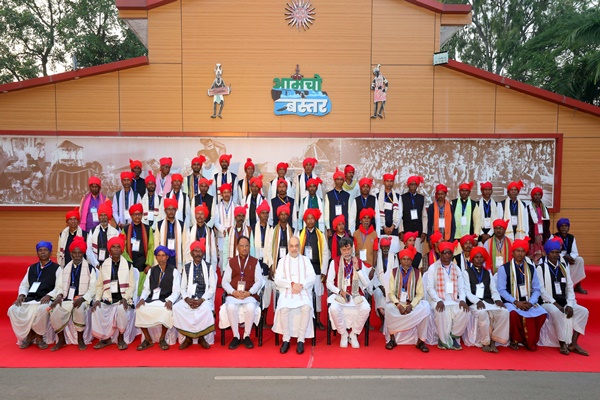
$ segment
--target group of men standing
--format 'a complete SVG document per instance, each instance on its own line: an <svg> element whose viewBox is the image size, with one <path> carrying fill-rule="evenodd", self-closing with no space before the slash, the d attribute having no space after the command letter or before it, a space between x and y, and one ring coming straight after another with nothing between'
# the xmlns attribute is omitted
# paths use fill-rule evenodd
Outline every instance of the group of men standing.
<svg viewBox="0 0 600 400"><path fill-rule="evenodd" d="M109 201L101 190L101 180L92 176L79 208L66 214L67 227L59 234L57 264L49 260L53 244L41 241L37 247L39 262L29 267L9 316L23 349L34 343L44 349L45 324L50 324L58 338L53 350L66 346L65 329L75 329L79 349L85 349L84 329L89 320L97 349L113 343L126 350L132 328L140 328L144 337L137 350L145 350L158 342L161 349L168 350L168 331L175 326L183 350L196 340L202 348L209 348L214 336L214 294L221 285L227 297L219 312L219 327L231 327L234 336L228 348L253 347L250 331L274 301L273 331L283 336L282 353L289 351L291 337L297 337L297 353L304 353L304 340L314 336L313 323L322 330L322 297L327 289L328 321L339 334L341 347L360 347L358 338L371 311L372 297L390 350L410 339L421 352L427 352L428 323L434 323L440 349L458 349L471 314L478 326L477 342L485 352L497 352L496 343L535 350L541 328L549 314L559 337L561 353L588 354L576 343L587 322L587 310L576 303L574 292L587 293L580 285L586 273L567 219L559 219L556 233L550 233L550 217L540 187L532 190L530 203L518 199L522 182L511 182L507 187L507 198L499 202L492 199L492 183L481 183L481 199L470 199L473 183L460 184L458 199L447 200L448 190L444 184L437 185L434 203L427 205L418 190L424 178L409 176L405 194L395 190L396 171L382 176L382 189L373 190L373 178L354 179L355 169L350 164L333 174L334 187L326 192L314 169L318 160L305 158L301 175L287 177L288 163L277 164L277 177L264 192L262 175L255 176L255 165L248 157L241 178L229 170L232 155L220 155L220 171L209 177L202 176L204 156L191 160L192 175L171 174L172 159L160 158L160 173L141 178L141 161L130 160L131 171L121 173L122 188ZM244 327L243 337L239 331L240 322ZM425 242L430 252L423 252Z"/></svg>

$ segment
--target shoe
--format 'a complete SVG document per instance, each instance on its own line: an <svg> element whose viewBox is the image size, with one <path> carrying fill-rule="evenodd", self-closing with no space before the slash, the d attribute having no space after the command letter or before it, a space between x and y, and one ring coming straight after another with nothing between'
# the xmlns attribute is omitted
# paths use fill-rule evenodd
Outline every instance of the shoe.
<svg viewBox="0 0 600 400"><path fill-rule="evenodd" d="M346 333L344 334L342 334L340 340L340 347L343 348L347 348L348 346L348 334Z"/></svg>
<svg viewBox="0 0 600 400"><path fill-rule="evenodd" d="M288 341L284 341L281 346L280 349L280 353L283 354L287 353L288 349L289 351L290 343Z"/></svg>
<svg viewBox="0 0 600 400"><path fill-rule="evenodd" d="M210 346L206 340L205 340L204 336L200 336L198 339L198 343L200 346L201 347L205 349L209 349L210 347Z"/></svg>
<svg viewBox="0 0 600 400"><path fill-rule="evenodd" d="M250 349L254 348L254 345L252 341L249 336L246 336L243 341L244 342L244 346L248 349Z"/></svg>
<svg viewBox="0 0 600 400"><path fill-rule="evenodd" d="M182 350L184 350L192 345L193 341L190 337L186 337L184 341L179 345L179 349Z"/></svg>
<svg viewBox="0 0 600 400"><path fill-rule="evenodd" d="M162 339L164 340L160 340L159 345L160 349L163 350L169 350L170 348L170 347L166 341L166 340Z"/></svg>
<svg viewBox="0 0 600 400"><path fill-rule="evenodd" d="M322 321L318 321L317 324L317 329L322 331L326 329L326 327L320 322Z"/></svg>
<svg viewBox="0 0 600 400"><path fill-rule="evenodd" d="M304 342L299 342L298 341L296 350L297 354L303 354L304 352Z"/></svg>
<svg viewBox="0 0 600 400"><path fill-rule="evenodd" d="M424 342L419 339L416 345L416 348L420 350L422 352L427 353L429 352L429 348L426 346L425 342Z"/></svg>
<svg viewBox="0 0 600 400"><path fill-rule="evenodd" d="M66 347L66 343L64 342L62 343L58 342L52 347L50 351L53 352L54 352L64 347Z"/></svg>
<svg viewBox="0 0 600 400"><path fill-rule="evenodd" d="M387 343L385 346L385 348L389 350L393 350L397 345L397 344L394 338L392 337Z"/></svg>
<svg viewBox="0 0 600 400"><path fill-rule="evenodd" d="M125 350L129 347L128 346L124 341L119 341L121 342L118 342L117 346L118 350Z"/></svg>
<svg viewBox="0 0 600 400"><path fill-rule="evenodd" d="M42 340L36 342L37 347L41 350L44 350L48 348L48 344L42 339Z"/></svg>
<svg viewBox="0 0 600 400"><path fill-rule="evenodd" d="M231 350L233 350L239 347L240 343L241 343L239 338L235 337L234 337L230 344L228 348Z"/></svg>
<svg viewBox="0 0 600 400"><path fill-rule="evenodd" d="M589 353L578 345L579 344L575 345L571 344L568 348L569 351L583 356L589 356Z"/></svg>
<svg viewBox="0 0 600 400"><path fill-rule="evenodd" d="M450 349L443 343L442 343L440 339L438 339L438 343L437 347L442 350L445 350Z"/></svg>
<svg viewBox="0 0 600 400"><path fill-rule="evenodd" d="M566 344L565 343L561 343L560 348L559 350L560 354L567 355L570 353L568 348Z"/></svg>
<svg viewBox="0 0 600 400"><path fill-rule="evenodd" d="M30 347L33 343L34 342L29 340L25 340L19 345L20 349L26 349Z"/></svg>
<svg viewBox="0 0 600 400"><path fill-rule="evenodd" d="M352 348L356 349L360 348L360 345L356 334L352 333L349 336L350 343L352 347Z"/></svg>
<svg viewBox="0 0 600 400"><path fill-rule="evenodd" d="M459 341L455 338L453 338L453 342L452 347L453 350L462 350L462 348L458 342Z"/></svg>

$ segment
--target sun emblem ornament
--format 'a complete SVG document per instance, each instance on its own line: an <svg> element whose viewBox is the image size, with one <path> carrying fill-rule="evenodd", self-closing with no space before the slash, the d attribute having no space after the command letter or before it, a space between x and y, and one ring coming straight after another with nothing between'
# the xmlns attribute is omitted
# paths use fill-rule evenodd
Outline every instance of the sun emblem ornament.
<svg viewBox="0 0 600 400"><path fill-rule="evenodd" d="M315 9L309 0L292 0L291 3L286 3L285 12L286 19L290 27L296 27L299 31L300 29L307 30L312 25L315 19Z"/></svg>

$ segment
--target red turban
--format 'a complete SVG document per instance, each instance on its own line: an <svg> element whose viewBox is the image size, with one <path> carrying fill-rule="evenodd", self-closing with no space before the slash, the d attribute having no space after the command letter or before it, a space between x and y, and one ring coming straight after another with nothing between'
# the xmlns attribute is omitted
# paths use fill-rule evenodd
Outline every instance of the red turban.
<svg viewBox="0 0 600 400"><path fill-rule="evenodd" d="M175 173L176 174L172 174L171 180L172 182L175 181L183 182L183 176L181 174Z"/></svg>
<svg viewBox="0 0 600 400"><path fill-rule="evenodd" d="M141 161L137 160L135 160L129 159L130 165L130 169L134 169L136 167L142 168L142 164Z"/></svg>
<svg viewBox="0 0 600 400"><path fill-rule="evenodd" d="M481 190L486 189L493 189L493 186L491 182L482 182L484 183L480 183L480 186Z"/></svg>
<svg viewBox="0 0 600 400"><path fill-rule="evenodd" d="M314 185L318 187L322 182L321 178L317 177L318 178L310 178L306 183L306 185L307 189L310 185Z"/></svg>
<svg viewBox="0 0 600 400"><path fill-rule="evenodd" d="M79 248L85 255L86 249L87 251L87 246L86 242L84 238L80 236L76 236L73 240L69 247L69 252L72 252L75 248Z"/></svg>
<svg viewBox="0 0 600 400"><path fill-rule="evenodd" d="M543 192L542 188L538 187L534 187L531 192L531 196L533 199L533 197L536 193L540 193L541 196L543 196Z"/></svg>
<svg viewBox="0 0 600 400"><path fill-rule="evenodd" d="M394 181L398 171L396 170L394 170L393 173L384 174L383 176L383 180L390 180Z"/></svg>
<svg viewBox="0 0 600 400"><path fill-rule="evenodd" d="M199 239L201 240L197 240L191 243L190 247L190 251L195 250L193 249L200 248L204 254L205 251L206 253L206 239L204 238Z"/></svg>
<svg viewBox="0 0 600 400"><path fill-rule="evenodd" d="M197 163L201 165L205 162L206 162L206 159L204 155L199 155L201 156L194 157L191 162L191 165L193 165Z"/></svg>
<svg viewBox="0 0 600 400"><path fill-rule="evenodd" d="M458 243L459 242L455 240L454 242L443 242L438 245L438 246L440 253L447 250L454 252L455 249Z"/></svg>
<svg viewBox="0 0 600 400"><path fill-rule="evenodd" d="M277 164L276 170L283 169L287 172L289 165L288 163L281 162Z"/></svg>
<svg viewBox="0 0 600 400"><path fill-rule="evenodd" d="M525 239L515 239L511 246L511 250L510 248L511 253L520 248L524 249L526 253L529 251L529 240L531 240L527 237L523 238Z"/></svg>
<svg viewBox="0 0 600 400"><path fill-rule="evenodd" d="M205 218L208 218L210 213L208 208L205 203L202 204L195 207L195 213L201 212L203 213Z"/></svg>
<svg viewBox="0 0 600 400"><path fill-rule="evenodd" d="M125 250L125 242L126 238L124 234L120 233L119 235L108 240L107 247L108 251L109 250L115 245L116 245L120 246L121 250Z"/></svg>
<svg viewBox="0 0 600 400"><path fill-rule="evenodd" d="M255 164L253 163L251 158L247 158L247 160L245 164L244 165L244 170L245 170L249 167L251 167L249 166L255 167Z"/></svg>
<svg viewBox="0 0 600 400"><path fill-rule="evenodd" d="M66 217L65 217L67 221L73 217L79 220L81 219L79 209L79 207L77 207L73 209L73 210L66 213Z"/></svg>
<svg viewBox="0 0 600 400"><path fill-rule="evenodd" d="M94 176L91 176L88 180L88 186L91 186L92 184L96 184L101 187L101 181L98 177Z"/></svg>
<svg viewBox="0 0 600 400"><path fill-rule="evenodd" d="M411 238L415 238L416 240L419 236L419 233L417 232L405 232L403 236L403 242L405 243Z"/></svg>
<svg viewBox="0 0 600 400"><path fill-rule="evenodd" d="M469 241L474 245L476 244L476 242L478 235L474 234L475 235L464 235L460 240L460 245L463 246L464 246L465 243Z"/></svg>
<svg viewBox="0 0 600 400"><path fill-rule="evenodd" d="M509 190L514 187L515 188L516 188L520 191L524 186L523 182L520 180L517 182L510 182L507 187L507 190Z"/></svg>
<svg viewBox="0 0 600 400"><path fill-rule="evenodd" d="M407 180L407 186L408 186L412 183L416 183L417 185L418 186L423 183L424 183L424 178L421 176L410 176Z"/></svg>
<svg viewBox="0 0 600 400"><path fill-rule="evenodd" d="M143 215L143 207L141 203L136 203L138 204L134 204L129 207L129 211L130 215L132 215L136 212L142 213Z"/></svg>
<svg viewBox="0 0 600 400"><path fill-rule="evenodd" d="M440 231L435 231L430 237L430 241L433 246L435 244L442 240L443 236Z"/></svg>
<svg viewBox="0 0 600 400"><path fill-rule="evenodd" d="M212 185L213 181L214 180L209 180L203 177L199 180L198 185L205 184L209 186Z"/></svg>
<svg viewBox="0 0 600 400"><path fill-rule="evenodd" d="M226 160L228 164L230 163L232 156L231 154L221 154L219 158L219 163L220 163L224 160Z"/></svg>
<svg viewBox="0 0 600 400"><path fill-rule="evenodd" d="M241 214L245 216L246 214L247 209L247 205L243 205L245 206L236 206L234 209L234 217L235 217Z"/></svg>
<svg viewBox="0 0 600 400"><path fill-rule="evenodd" d="M400 251L398 256L399 260L400 260L405 257L409 257L412 261L413 260L417 253L417 251L415 247L411 245L404 249Z"/></svg>
<svg viewBox="0 0 600 400"><path fill-rule="evenodd" d="M121 171L120 177L121 181L125 179L128 179L133 180L135 176L133 172L129 171L123 171L122 173Z"/></svg>
<svg viewBox="0 0 600 400"><path fill-rule="evenodd" d="M550 240L553 241L558 242L562 245L561 246L564 244L563 239L559 236L555 236Z"/></svg>
<svg viewBox="0 0 600 400"><path fill-rule="evenodd" d="M278 186L282 183L286 185L287 188L288 184L288 181L283 178L279 178L277 181L277 186Z"/></svg>
<svg viewBox="0 0 600 400"><path fill-rule="evenodd" d="M448 193L448 191L447 187L443 184L438 184L435 189L435 193L442 191L446 193Z"/></svg>
<svg viewBox="0 0 600 400"><path fill-rule="evenodd" d="M175 207L173 208L178 209L178 203L177 199L173 198L165 198L163 201L163 205L165 210L170 206Z"/></svg>
<svg viewBox="0 0 600 400"><path fill-rule="evenodd" d="M380 240L380 246L383 247L387 247L391 246L391 237L385 236L387 237L382 237Z"/></svg>
<svg viewBox="0 0 600 400"><path fill-rule="evenodd" d="M339 215L333 219L331 226L333 230L336 230L339 224L345 224L345 218L343 214Z"/></svg>
<svg viewBox="0 0 600 400"><path fill-rule="evenodd" d="M164 158L160 158L159 163L160 161L160 166L167 165L172 166L172 158L168 157L162 157Z"/></svg>
<svg viewBox="0 0 600 400"><path fill-rule="evenodd" d="M305 222L308 215L313 215L313 216L317 222L318 221L322 215L320 210L318 209L307 209L304 214L303 219Z"/></svg>
<svg viewBox="0 0 600 400"><path fill-rule="evenodd" d="M344 173L346 174L350 172L355 172L355 168L352 165L348 164L349 165L346 165L344 169Z"/></svg>
<svg viewBox="0 0 600 400"><path fill-rule="evenodd" d="M221 193L222 193L227 190L231 192L232 192L232 185L229 183L223 183L220 187L219 189Z"/></svg>
<svg viewBox="0 0 600 400"><path fill-rule="evenodd" d="M497 228L495 227L499 226L503 227L506 230L508 226L508 220L504 221L506 220L501 219L497 219L493 221L493 228Z"/></svg>
<svg viewBox="0 0 600 400"><path fill-rule="evenodd" d="M485 264L486 269L491 270L492 266L492 262L490 256L488 252L485 248L480 246L475 246L471 251L469 256L471 263L477 254L481 254L483 256Z"/></svg>
<svg viewBox="0 0 600 400"><path fill-rule="evenodd" d="M145 178L145 182L146 184L150 182L152 182L156 183L156 177L154 176L152 171L148 171L149 173L147 177Z"/></svg>
<svg viewBox="0 0 600 400"><path fill-rule="evenodd" d="M262 201L260 205L256 208L256 214L259 214L264 211L270 212L270 208L268 202L268 201L264 200L266 201Z"/></svg>
<svg viewBox="0 0 600 400"><path fill-rule="evenodd" d="M375 216L375 211L371 208L364 208L360 211L359 218L361 220L366 216L370 217L372 220Z"/></svg>
<svg viewBox="0 0 600 400"><path fill-rule="evenodd" d="M111 219L113 214L112 209L112 203L110 200L106 200L105 202L98 207L98 215L105 214L106 214L109 220Z"/></svg>
<svg viewBox="0 0 600 400"><path fill-rule="evenodd" d="M369 185L367 186L372 187L373 181L373 179L367 178L366 177L359 180L359 187L362 187L364 185Z"/></svg>
<svg viewBox="0 0 600 400"><path fill-rule="evenodd" d="M459 190L467 190L471 191L474 185L474 182L470 182L468 183L464 183L459 185Z"/></svg>
<svg viewBox="0 0 600 400"><path fill-rule="evenodd" d="M338 178L340 178L344 179L345 177L344 173L342 173L336 166L336 171L334 172L333 177L334 180Z"/></svg>
<svg viewBox="0 0 600 400"><path fill-rule="evenodd" d="M263 185L263 177L264 176L260 175L259 176L251 178L249 182L251 184L249 185L256 184L259 189L262 189Z"/></svg>
<svg viewBox="0 0 600 400"><path fill-rule="evenodd" d="M283 212L284 212L289 215L291 213L290 208L291 210L291 205L289 202L284 205L278 207L276 211L277 216L279 217L279 215Z"/></svg>
<svg viewBox="0 0 600 400"><path fill-rule="evenodd" d="M311 165L312 163L313 167L317 165L318 164L318 160L314 158L305 158L303 162L303 167L307 167L305 166L310 163Z"/></svg>

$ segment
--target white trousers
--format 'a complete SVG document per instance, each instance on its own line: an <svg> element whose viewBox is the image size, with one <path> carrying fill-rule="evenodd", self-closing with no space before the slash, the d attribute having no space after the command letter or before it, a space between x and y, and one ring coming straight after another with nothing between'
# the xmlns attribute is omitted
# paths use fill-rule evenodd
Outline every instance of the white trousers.
<svg viewBox="0 0 600 400"><path fill-rule="evenodd" d="M231 296L228 296L225 305L228 318L234 337L240 339L239 326L239 320L240 308L243 308L244 320L244 338L250 335L255 319L255 314L258 303L255 298L246 298L254 300L242 303L230 302Z"/></svg>
<svg viewBox="0 0 600 400"><path fill-rule="evenodd" d="M331 301L329 309L329 315L334 328L342 335L347 334L347 329L351 329L354 334L359 335L361 332L370 313L371 309L370 305L363 297L363 301L359 304L343 305L335 301Z"/></svg>
<svg viewBox="0 0 600 400"><path fill-rule="evenodd" d="M309 323L312 316L311 314L312 308L308 305L304 305L300 307L299 306L301 314L298 326L291 330L290 327L290 314L291 308L281 308L278 312L280 313L279 317L281 322L282 334L282 338L284 342L289 342L291 337L291 331L297 332L297 338L298 342L304 342Z"/></svg>

